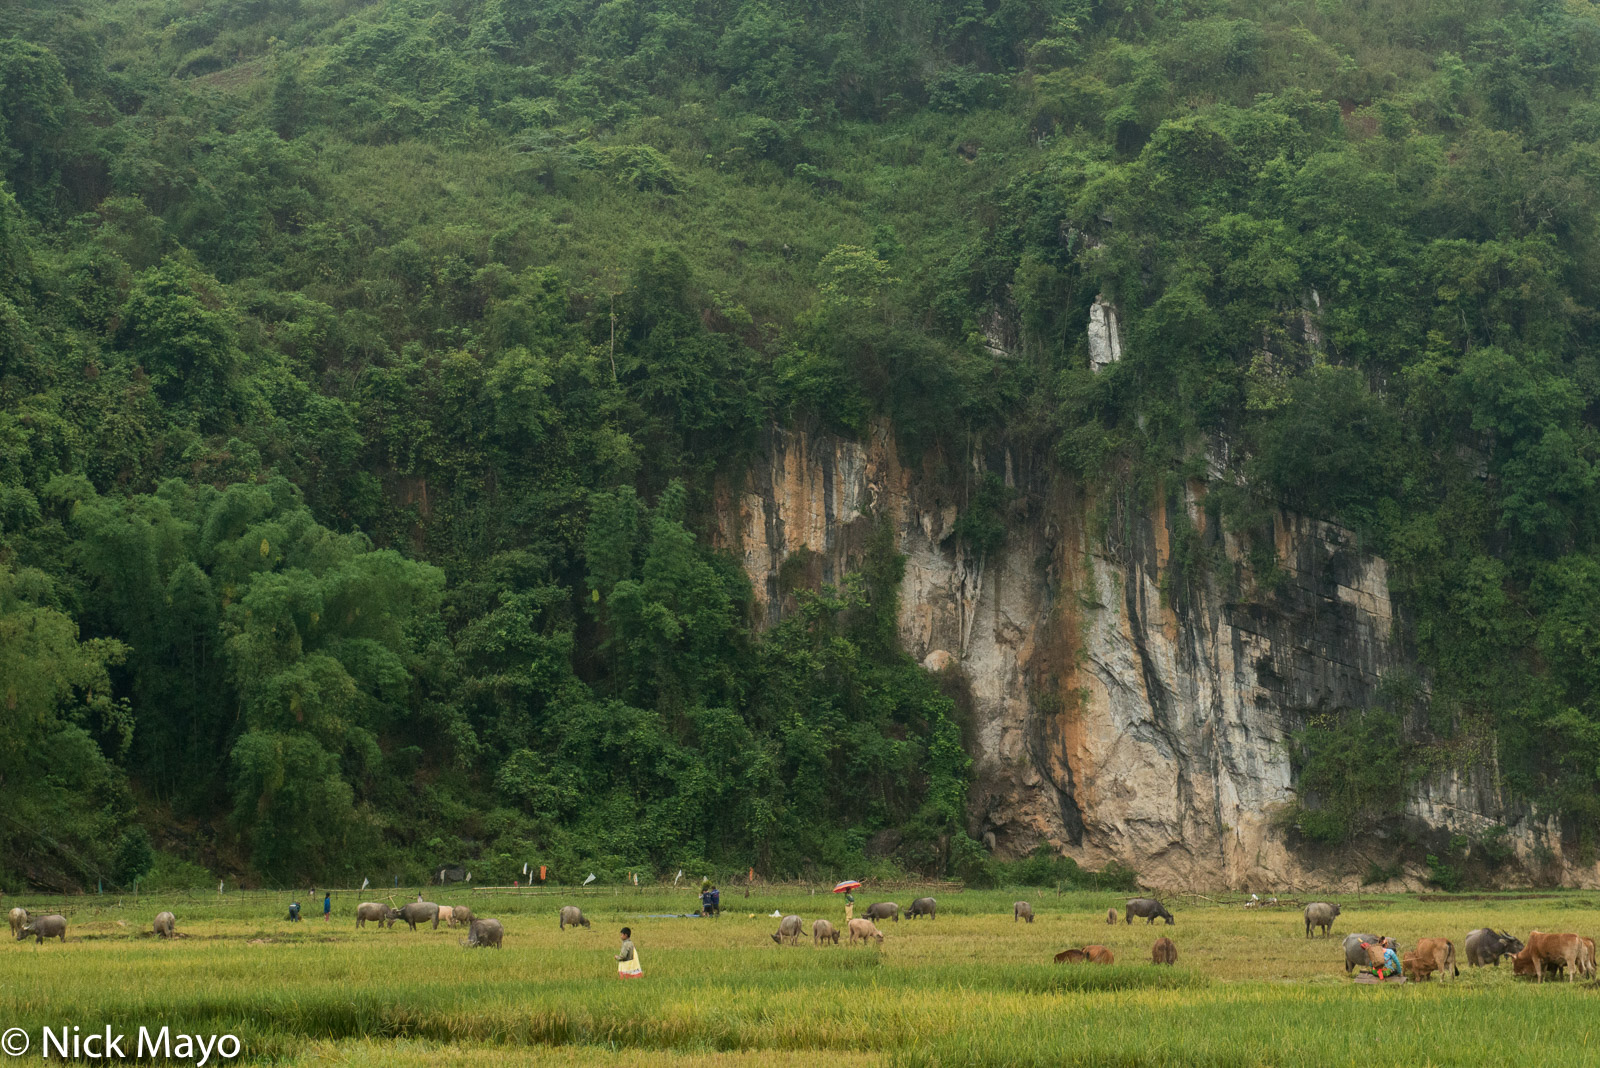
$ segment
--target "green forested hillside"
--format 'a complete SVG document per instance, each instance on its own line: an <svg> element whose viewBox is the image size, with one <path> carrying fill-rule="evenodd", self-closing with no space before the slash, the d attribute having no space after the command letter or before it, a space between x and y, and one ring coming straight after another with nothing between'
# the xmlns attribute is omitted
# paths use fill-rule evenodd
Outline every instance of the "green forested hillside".
<svg viewBox="0 0 1600 1068"><path fill-rule="evenodd" d="M531 859L558 872L753 866L774 875L855 863L877 830L902 832L898 864L928 872L981 870L986 858L962 830L968 767L957 706L894 646L898 558L884 541L854 578L764 634L751 628L747 579L700 536L713 473L736 471L774 421L853 431L887 415L909 454L985 432L1032 444L1090 482L1153 495L1175 477L1207 477L1207 441L1243 459L1209 496L1221 521L1243 527L1274 501L1348 524L1386 558L1432 683L1431 736L1470 745L1492 727L1508 792L1558 811L1584 844L1600 833L1600 506L1596 478L1600 8L1586 0L994 0L856 5L744 0L0 0L0 887L118 885L181 857L265 883L418 873L455 861L507 880ZM1322 726L1301 741L1307 782L1344 785L1298 819L1307 837L1334 842L1362 830L1417 764L1377 714ZM1083 329L1098 293L1121 311L1125 358L1091 373ZM960 551L988 552L999 538L980 500Z"/></svg>

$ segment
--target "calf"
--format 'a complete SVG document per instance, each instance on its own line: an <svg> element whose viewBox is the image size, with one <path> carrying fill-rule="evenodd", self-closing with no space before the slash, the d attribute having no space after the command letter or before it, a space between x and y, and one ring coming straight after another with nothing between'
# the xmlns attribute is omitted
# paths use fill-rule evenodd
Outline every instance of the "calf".
<svg viewBox="0 0 1600 1068"><path fill-rule="evenodd" d="M1087 955L1082 949L1067 949L1055 955L1054 960L1058 963L1081 963L1087 960Z"/></svg>
<svg viewBox="0 0 1600 1068"><path fill-rule="evenodd" d="M1454 947L1450 940L1442 938L1422 938L1417 942L1414 953L1418 958L1430 961L1432 965L1431 971L1436 971L1442 975L1459 976Z"/></svg>
<svg viewBox="0 0 1600 1068"><path fill-rule="evenodd" d="M1106 920L1107 925L1115 925L1119 920L1119 916L1116 909L1113 907L1108 909Z"/></svg>
<svg viewBox="0 0 1600 1068"><path fill-rule="evenodd" d="M462 906L457 906L452 909L451 922L452 926L466 926L470 929L475 918L473 913L468 907Z"/></svg>
<svg viewBox="0 0 1600 1068"><path fill-rule="evenodd" d="M857 918L850 920L848 927L849 934L848 943L852 945L859 939L864 945L874 937L881 945L884 937L872 921L868 919Z"/></svg>
<svg viewBox="0 0 1600 1068"><path fill-rule="evenodd" d="M497 919L487 918L474 919L470 924L468 936L461 944L468 947L485 947L502 948L503 926Z"/></svg>
<svg viewBox="0 0 1600 1068"><path fill-rule="evenodd" d="M1152 950L1152 963L1158 964L1174 965L1177 958L1177 953L1174 942L1165 937L1161 937L1154 944Z"/></svg>
<svg viewBox="0 0 1600 1068"><path fill-rule="evenodd" d="M814 921L812 928L814 947L831 943L836 946L839 940L839 933L832 923L825 919L819 919Z"/></svg>
<svg viewBox="0 0 1600 1068"><path fill-rule="evenodd" d="M378 902L363 902L358 905L356 912L356 928L363 928L368 920L378 923L380 927L390 927L400 916L399 912L387 904Z"/></svg>
<svg viewBox="0 0 1600 1068"><path fill-rule="evenodd" d="M154 919L153 928L155 934L162 939L173 937L175 933L175 915L169 911L165 911L158 914Z"/></svg>

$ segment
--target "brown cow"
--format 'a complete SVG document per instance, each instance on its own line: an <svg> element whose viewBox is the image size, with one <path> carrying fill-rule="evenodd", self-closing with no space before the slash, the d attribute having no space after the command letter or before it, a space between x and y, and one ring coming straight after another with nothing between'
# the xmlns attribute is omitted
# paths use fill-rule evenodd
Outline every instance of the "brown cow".
<svg viewBox="0 0 1600 1068"><path fill-rule="evenodd" d="M1415 982L1428 982L1436 969L1434 961L1429 957L1413 954L1404 956L1402 963L1403 971L1409 980Z"/></svg>
<svg viewBox="0 0 1600 1068"><path fill-rule="evenodd" d="M1090 963L1103 964L1114 964L1114 954L1110 949L1102 945L1090 945L1083 948Z"/></svg>
<svg viewBox="0 0 1600 1068"><path fill-rule="evenodd" d="M1152 949L1152 963L1158 964L1174 965L1178 956L1174 943L1168 938L1162 937L1155 942Z"/></svg>
<svg viewBox="0 0 1600 1068"><path fill-rule="evenodd" d="M1542 933L1534 930L1529 935L1525 949L1519 958L1526 954L1532 966L1532 971L1537 981L1543 983L1543 972L1548 968L1562 967L1566 969L1566 979L1572 982L1575 973L1589 974L1589 951L1583 940L1574 933Z"/></svg>
<svg viewBox="0 0 1600 1068"><path fill-rule="evenodd" d="M1087 955L1083 950L1077 949L1067 949L1055 955L1054 960L1058 963L1084 963L1087 959Z"/></svg>
<svg viewBox="0 0 1600 1068"><path fill-rule="evenodd" d="M1459 976L1454 947L1450 940L1442 938L1424 938L1418 940L1414 952L1418 959L1430 961L1432 965L1430 972L1435 971L1442 975Z"/></svg>

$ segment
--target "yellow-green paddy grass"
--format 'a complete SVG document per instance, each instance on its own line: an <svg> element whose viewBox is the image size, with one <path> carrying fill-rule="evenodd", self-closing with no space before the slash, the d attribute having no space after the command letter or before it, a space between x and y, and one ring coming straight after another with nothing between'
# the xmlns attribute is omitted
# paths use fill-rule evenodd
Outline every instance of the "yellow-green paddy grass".
<svg viewBox="0 0 1600 1068"><path fill-rule="evenodd" d="M1424 936L1449 936L1458 946L1473 927L1600 933L1596 896L1581 893L1434 897L1344 895L1333 939L1306 939L1298 906L1247 908L1238 900L1169 899L1177 925L1106 925L1105 911L1120 895L941 891L938 919L886 923L882 947L780 947L772 942L773 910L842 923L842 899L797 888L762 888L747 898L729 891L719 920L665 917L695 908L693 892L656 890L534 896L428 890L430 898L503 920L504 950L466 950L461 930L354 929L355 894L339 894L331 924L309 897L303 923L283 921L288 895L261 893L2 899L0 904L65 913L71 923L67 943L11 943L0 956L0 1029L78 1026L135 1035L139 1027L240 1037L244 1062L365 1065L643 1062L679 1065L1037 1064L1230 1066L1600 1064L1600 994L1591 982L1527 984L1500 970L1462 967L1459 979L1386 988L1350 984L1338 940L1352 930L1391 934L1407 945ZM641 981L618 981L612 957L622 925L632 926L646 975ZM1114 967L1055 965L1054 952L1088 943L1106 944L1118 955ZM563 902L583 906L594 927L557 931L557 909ZM1149 948L1163 934L1178 944L1177 968L1151 966ZM175 912L181 938L163 943L147 932L162 909ZM866 891L856 905L891 898L906 907L918 891ZM1036 923L1014 923L1010 904L1021 896L1033 901Z"/></svg>

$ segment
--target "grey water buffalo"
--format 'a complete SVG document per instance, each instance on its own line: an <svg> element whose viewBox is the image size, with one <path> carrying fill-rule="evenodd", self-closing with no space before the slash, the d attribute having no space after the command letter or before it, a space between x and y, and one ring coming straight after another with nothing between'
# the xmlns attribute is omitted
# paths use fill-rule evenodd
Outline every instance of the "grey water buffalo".
<svg viewBox="0 0 1600 1068"><path fill-rule="evenodd" d="M475 918L470 908L463 906L455 906L452 911L451 926L464 926L470 929Z"/></svg>
<svg viewBox="0 0 1600 1068"><path fill-rule="evenodd" d="M1313 928L1318 927L1322 928L1324 937L1330 936L1333 920L1340 915L1340 907L1336 904L1325 902L1314 902L1307 905L1304 911L1305 930L1307 939L1311 937Z"/></svg>
<svg viewBox="0 0 1600 1068"><path fill-rule="evenodd" d="M1503 931L1497 932L1491 929L1483 928L1474 930L1467 935L1465 942L1465 955L1470 965L1475 967L1486 965L1498 966L1501 957L1516 954L1524 948L1522 941Z"/></svg>
<svg viewBox="0 0 1600 1068"><path fill-rule="evenodd" d="M1154 922L1156 918L1163 918L1167 925L1173 925L1175 921L1173 917L1158 900L1149 898L1136 898L1125 901L1125 922L1131 924L1133 917L1146 918L1147 925Z"/></svg>
<svg viewBox="0 0 1600 1068"><path fill-rule="evenodd" d="M408 923L411 930L415 931L419 923L426 924L431 922L433 929L437 930L439 922L439 906L435 903L422 901L408 903L399 910L399 917Z"/></svg>
<svg viewBox="0 0 1600 1068"><path fill-rule="evenodd" d="M59 914L48 914L33 918L16 933L17 940L24 940L30 935L36 938L36 944L41 944L47 938L57 938L64 943L67 929L67 919Z"/></svg>
<svg viewBox="0 0 1600 1068"><path fill-rule="evenodd" d="M10 930L14 937L28 923L28 913L24 908L18 907L14 907L9 910L9 916Z"/></svg>
<svg viewBox="0 0 1600 1068"><path fill-rule="evenodd" d="M881 945L884 938L883 934L870 919L856 918L849 921L848 928L849 935L848 944L853 945L858 939L864 944L874 937Z"/></svg>
<svg viewBox="0 0 1600 1068"><path fill-rule="evenodd" d="M865 918L874 921L890 919L897 923L899 919L899 907L897 903L891 902L878 902L868 906L864 913Z"/></svg>
<svg viewBox="0 0 1600 1068"><path fill-rule="evenodd" d="M1113 906L1107 910L1106 924L1110 925L1114 925L1119 922L1119 915L1117 910Z"/></svg>
<svg viewBox="0 0 1600 1068"><path fill-rule="evenodd" d="M400 912L387 904L379 902L363 902L357 906L355 926L362 929L369 920L377 922L382 927L392 927L393 922L401 916Z"/></svg>
<svg viewBox="0 0 1600 1068"><path fill-rule="evenodd" d="M1345 969L1347 974L1357 967L1366 967L1368 963L1368 955L1362 943L1375 944L1381 941L1381 936L1368 933L1352 933L1344 938L1342 945L1345 957Z"/></svg>
<svg viewBox="0 0 1600 1068"><path fill-rule="evenodd" d="M175 936L175 915L169 911L163 911L156 916L153 922L153 931L159 937L165 939Z"/></svg>
<svg viewBox="0 0 1600 1068"><path fill-rule="evenodd" d="M813 922L812 929L814 947L829 944L837 945L839 940L839 933L832 923L825 919L818 919Z"/></svg>
<svg viewBox="0 0 1600 1068"><path fill-rule="evenodd" d="M774 942L781 944L786 940L797 946L803 927L803 922L800 916L791 914L782 917L777 931L771 935Z"/></svg>
<svg viewBox="0 0 1600 1068"><path fill-rule="evenodd" d="M907 919L914 919L920 916L925 916L932 920L936 917L937 901L931 897L922 897L914 900L907 915Z"/></svg>
<svg viewBox="0 0 1600 1068"><path fill-rule="evenodd" d="M1031 924L1034 920L1034 914L1030 903L1026 901L1014 901L1013 911L1014 923L1021 920Z"/></svg>
<svg viewBox="0 0 1600 1068"><path fill-rule="evenodd" d="M565 906L560 909L559 924L559 929L564 931L566 926L590 928L592 924L583 914L580 908L573 906Z"/></svg>
<svg viewBox="0 0 1600 1068"><path fill-rule="evenodd" d="M1171 940L1165 937L1161 937L1154 944L1152 948L1152 963L1171 965L1175 964L1177 957L1177 953L1175 945Z"/></svg>
<svg viewBox="0 0 1600 1068"><path fill-rule="evenodd" d="M469 927L468 937L460 943L468 947L480 947L489 946L497 949L502 948L503 930L502 924L497 919L483 918L472 920Z"/></svg>

